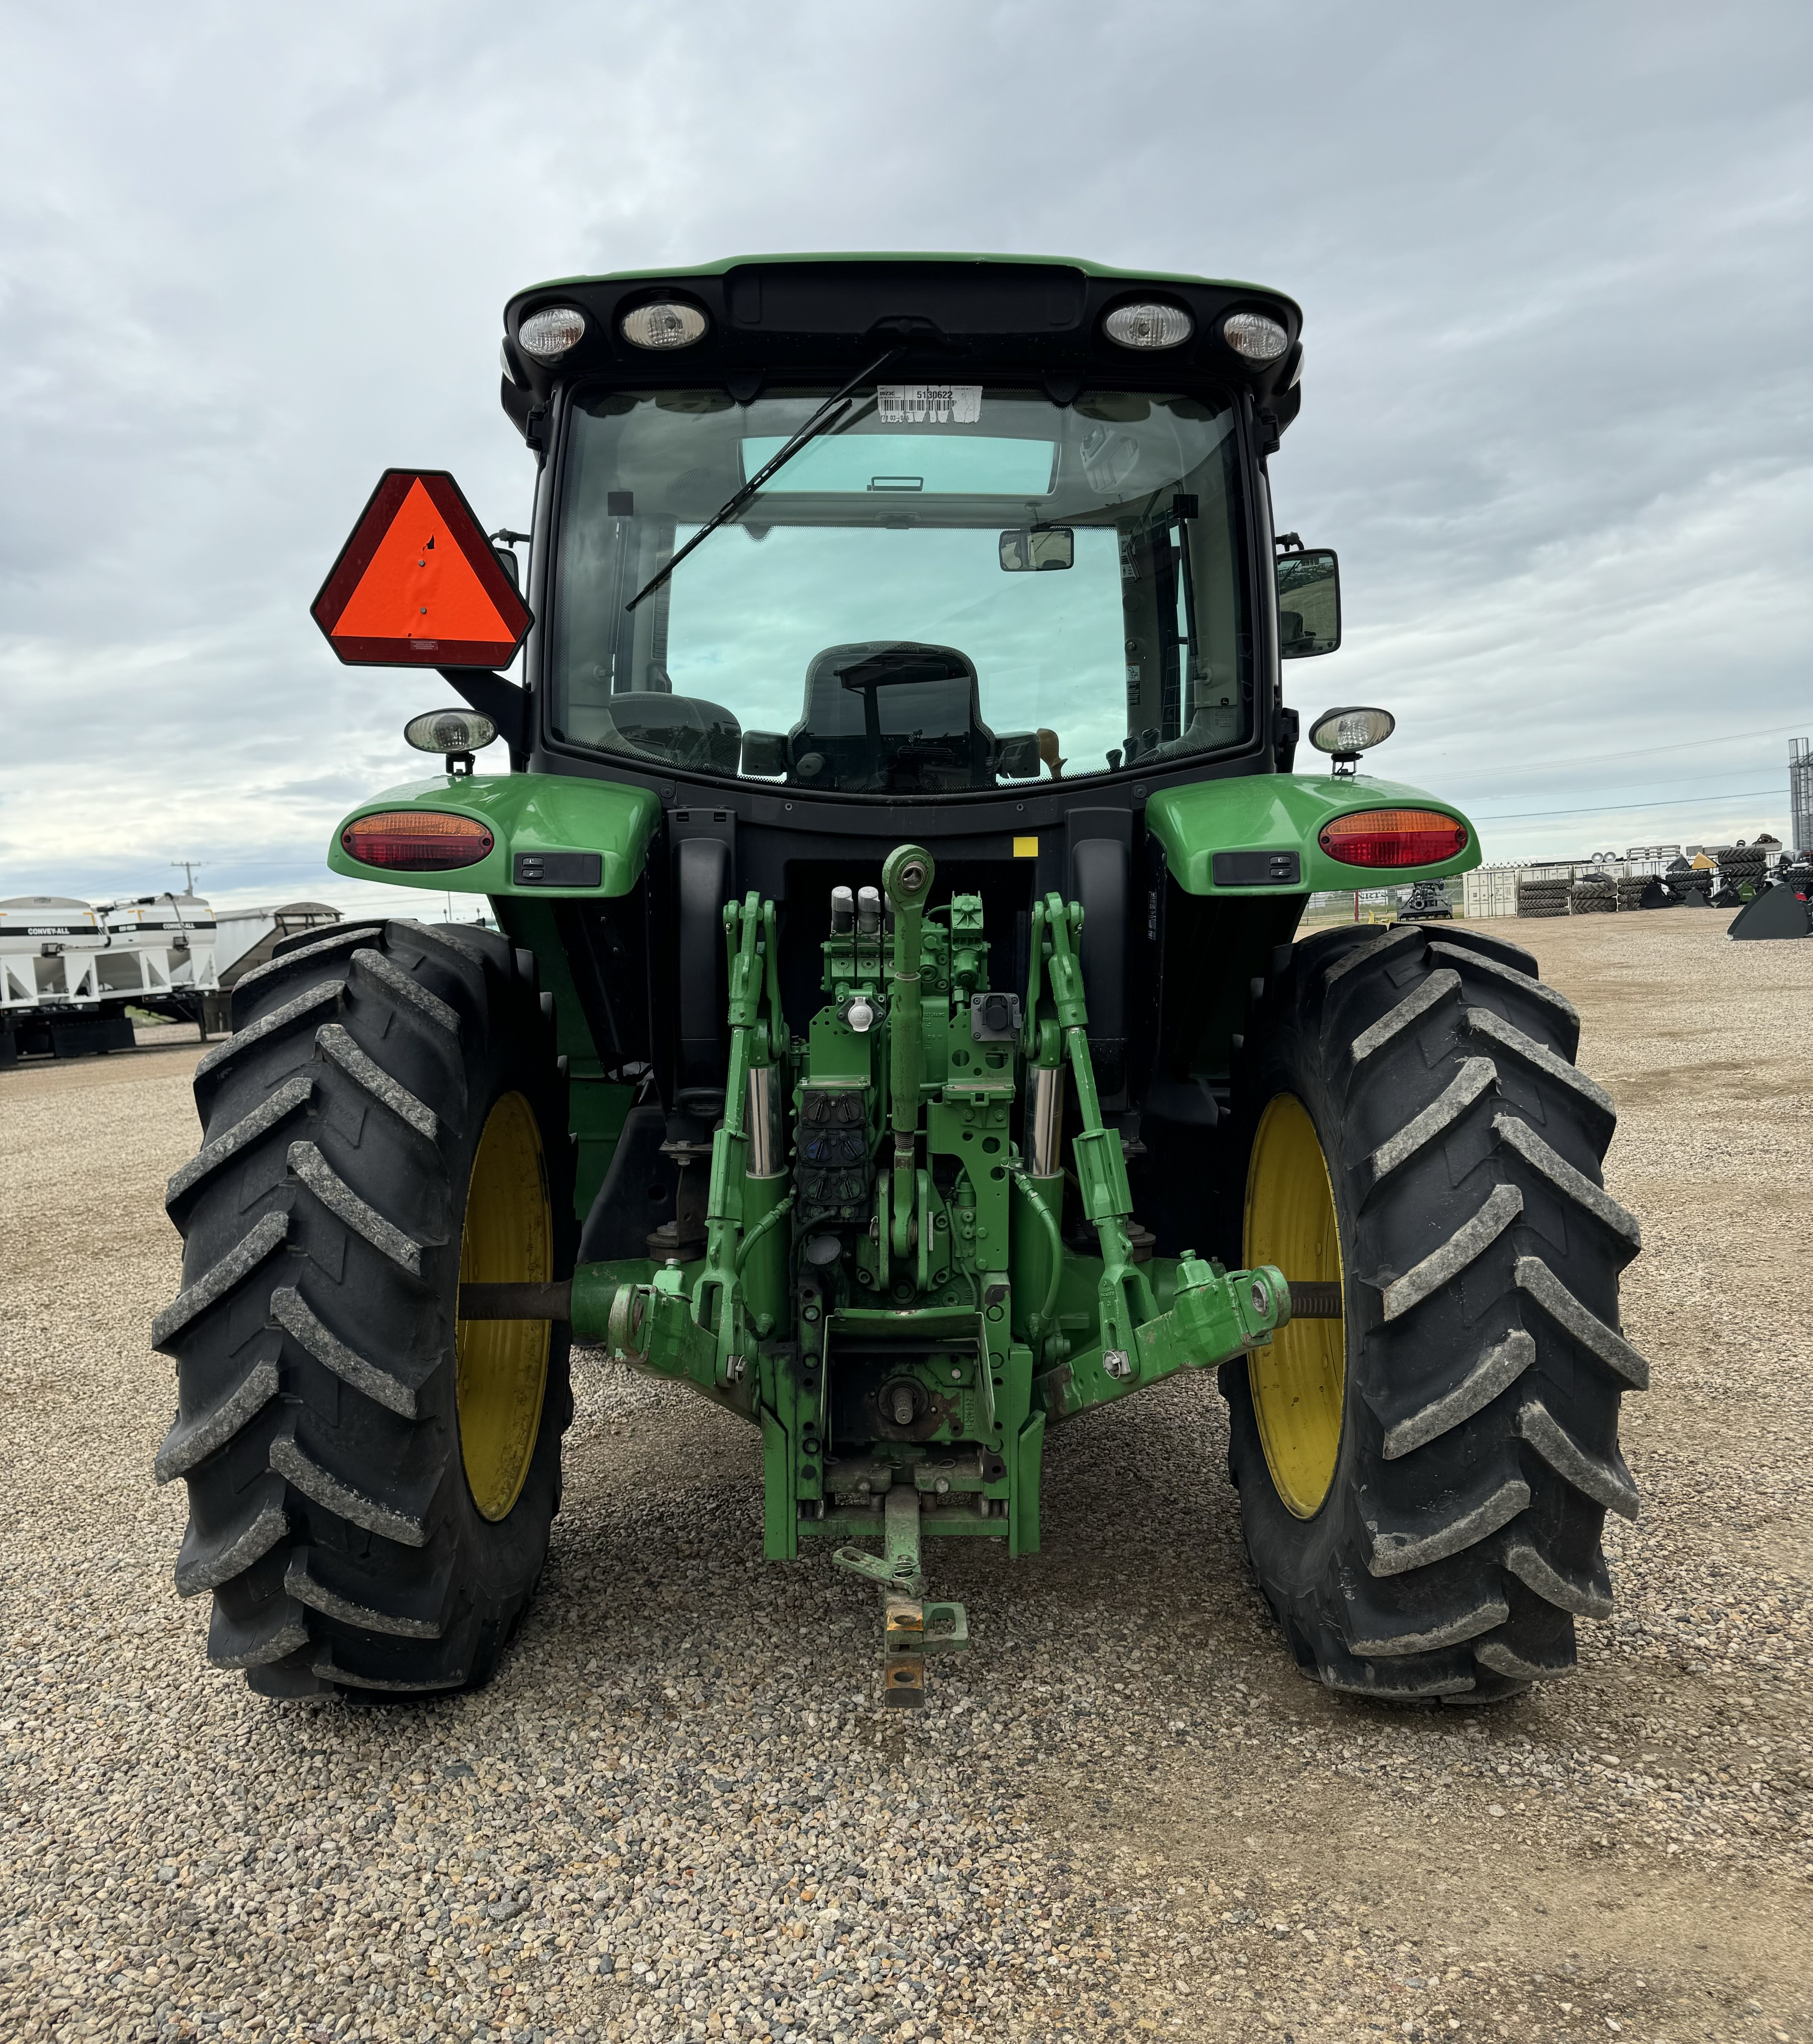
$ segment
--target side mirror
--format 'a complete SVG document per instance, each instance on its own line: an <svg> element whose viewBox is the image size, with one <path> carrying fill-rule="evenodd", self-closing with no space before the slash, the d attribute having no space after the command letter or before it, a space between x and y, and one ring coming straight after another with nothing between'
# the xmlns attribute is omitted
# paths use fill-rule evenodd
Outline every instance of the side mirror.
<svg viewBox="0 0 1813 2044"><path fill-rule="evenodd" d="M1071 569L1074 561L1074 529L1063 527L1036 527L1004 531L999 536L999 563L1003 572L1041 571Z"/></svg>
<svg viewBox="0 0 1813 2044"><path fill-rule="evenodd" d="M1334 551L1304 550L1283 554L1276 561L1281 658L1291 659L1319 655L1337 650L1341 642L1341 620L1338 560Z"/></svg>
<svg viewBox="0 0 1813 2044"><path fill-rule="evenodd" d="M520 593L520 573L518 559L513 548L507 545L494 545L492 551L499 565L509 578L513 587Z"/></svg>
<svg viewBox="0 0 1813 2044"><path fill-rule="evenodd" d="M1022 732L1004 735L997 740L997 772L1001 778L1014 779L1036 778L1040 770L1041 759L1037 732Z"/></svg>
<svg viewBox="0 0 1813 2044"><path fill-rule="evenodd" d="M782 778L787 773L789 763L787 738L782 734L747 729L742 735L741 772L745 775L759 778Z"/></svg>

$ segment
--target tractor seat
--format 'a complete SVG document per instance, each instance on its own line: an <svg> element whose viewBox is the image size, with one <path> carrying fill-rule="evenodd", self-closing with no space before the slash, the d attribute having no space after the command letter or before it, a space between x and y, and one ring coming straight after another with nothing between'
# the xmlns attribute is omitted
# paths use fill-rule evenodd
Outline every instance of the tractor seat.
<svg viewBox="0 0 1813 2044"><path fill-rule="evenodd" d="M997 739L980 717L978 675L972 660L956 648L907 640L835 644L814 656L807 670L803 716L786 738L788 779L814 788L863 792L936 793L993 786L997 770Z"/></svg>
<svg viewBox="0 0 1813 2044"><path fill-rule="evenodd" d="M663 692L637 691L613 694L604 702L574 709L572 736L578 743L654 758L671 766L725 774L736 774L742 746L742 729L732 711L705 699Z"/></svg>

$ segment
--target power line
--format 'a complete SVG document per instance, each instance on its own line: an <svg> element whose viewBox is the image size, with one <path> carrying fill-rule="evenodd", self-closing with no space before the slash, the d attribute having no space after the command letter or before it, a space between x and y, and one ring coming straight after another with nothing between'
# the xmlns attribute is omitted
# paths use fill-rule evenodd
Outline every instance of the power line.
<svg viewBox="0 0 1813 2044"><path fill-rule="evenodd" d="M1476 821L1526 820L1542 817L1605 813L1634 810L1652 810L1715 802L1730 802L1765 796L1779 796L1779 788L1758 790L1735 791L1729 794L1678 798L1663 797L1644 802L1616 805L1596 805L1546 812L1527 813L1500 813L1476 816Z"/></svg>
<svg viewBox="0 0 1813 2044"><path fill-rule="evenodd" d="M1596 755L1559 755L1507 766L1494 771L1518 774L1551 767L1589 764L1645 757L1681 750L1702 750L1709 746L1722 743L1757 741L1786 732L1798 732L1807 720L1803 717L1796 723L1761 731L1729 734L1724 736L1677 742L1657 747L1630 749Z"/></svg>

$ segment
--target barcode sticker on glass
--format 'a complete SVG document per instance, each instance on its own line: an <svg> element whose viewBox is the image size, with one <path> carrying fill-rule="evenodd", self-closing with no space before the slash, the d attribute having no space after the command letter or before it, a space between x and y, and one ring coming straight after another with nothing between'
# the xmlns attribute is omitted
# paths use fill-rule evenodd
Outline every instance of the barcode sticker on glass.
<svg viewBox="0 0 1813 2044"><path fill-rule="evenodd" d="M979 422L982 386L928 384L897 385L882 384L878 386L878 415L882 424L969 424Z"/></svg>

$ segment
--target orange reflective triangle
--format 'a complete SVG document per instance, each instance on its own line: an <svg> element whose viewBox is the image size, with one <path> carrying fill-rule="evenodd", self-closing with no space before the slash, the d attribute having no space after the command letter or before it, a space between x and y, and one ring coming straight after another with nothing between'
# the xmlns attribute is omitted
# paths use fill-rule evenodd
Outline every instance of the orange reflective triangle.
<svg viewBox="0 0 1813 2044"><path fill-rule="evenodd" d="M513 642L518 633L500 613L418 476L413 483L331 632L332 639Z"/></svg>

